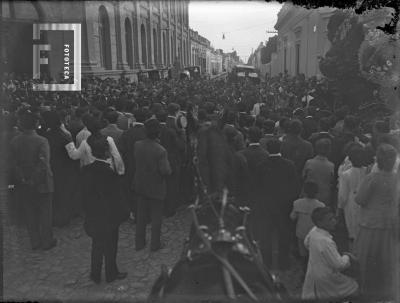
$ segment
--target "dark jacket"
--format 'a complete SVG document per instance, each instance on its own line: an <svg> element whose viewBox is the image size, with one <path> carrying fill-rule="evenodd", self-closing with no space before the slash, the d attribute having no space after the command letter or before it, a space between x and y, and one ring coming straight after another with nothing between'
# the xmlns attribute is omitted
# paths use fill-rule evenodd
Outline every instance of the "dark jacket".
<svg viewBox="0 0 400 303"><path fill-rule="evenodd" d="M300 188L299 175L297 174L295 166L292 161L285 159L280 156L271 156L266 160L262 161L258 166L258 173L261 186L261 194L263 198L261 202L257 204L262 207L257 209L257 211L262 211L269 215L282 214L289 216L293 201L298 198Z"/></svg>
<svg viewBox="0 0 400 303"><path fill-rule="evenodd" d="M136 125L123 132L123 133L117 143L118 149L121 155L126 168L126 177L130 185L133 185L133 181L135 169L134 148L135 143L146 138L145 129L143 124L136 124Z"/></svg>
<svg viewBox="0 0 400 303"><path fill-rule="evenodd" d="M307 140L310 136L318 130L318 122L313 117L309 116L307 117L306 117L302 120L303 126L303 131L302 135L303 139Z"/></svg>
<svg viewBox="0 0 400 303"><path fill-rule="evenodd" d="M267 145L269 141L276 139L278 139L278 137L276 135L272 134L266 134L260 139L259 143L260 141L260 146L265 150L267 150Z"/></svg>
<svg viewBox="0 0 400 303"><path fill-rule="evenodd" d="M180 135L180 133L174 127L165 125L161 125L160 140L160 144L167 150L168 154L168 159L171 166L172 172L178 171L180 168L183 161L183 157L185 152L185 142Z"/></svg>
<svg viewBox="0 0 400 303"><path fill-rule="evenodd" d="M244 148L245 146L243 133L233 126L228 124L225 124L222 131L226 139L228 144L234 149L232 150L238 151Z"/></svg>
<svg viewBox="0 0 400 303"><path fill-rule="evenodd" d="M83 207L85 214L85 220L84 227L88 235L92 237L99 234L102 234L118 226L128 218L129 212L127 204L122 193L120 180L117 174L113 171L108 163L96 160L96 161L82 168Z"/></svg>
<svg viewBox="0 0 400 303"><path fill-rule="evenodd" d="M14 168L15 179L17 186L22 184L31 186L34 190L40 193L48 193L53 192L54 188L53 175L50 164L50 151L49 144L47 139L37 134L33 129L32 131L26 131L13 138L10 144L11 167Z"/></svg>
<svg viewBox="0 0 400 303"><path fill-rule="evenodd" d="M254 204L258 200L261 198L261 186L260 180L258 174L258 167L260 163L268 159L268 152L258 145L252 145L239 152L245 157L247 164L247 173L248 173L246 182L248 191L247 193L247 197L250 203L250 204Z"/></svg>
<svg viewBox="0 0 400 303"><path fill-rule="evenodd" d="M167 151L156 141L148 139L144 139L135 143L134 151L135 163L135 168L134 182L135 192L147 198L161 200L165 199L166 191L166 176L171 174L171 168L168 159Z"/></svg>
<svg viewBox="0 0 400 303"><path fill-rule="evenodd" d="M107 137L108 136L113 138L116 143L117 143L123 133L123 130L119 128L118 127L116 124L110 124L101 130L101 134L102 134Z"/></svg>
<svg viewBox="0 0 400 303"><path fill-rule="evenodd" d="M230 191L233 191L232 184L233 186L233 165L234 153L229 146L222 131L217 126L213 125L206 126L206 125L199 130L198 148L199 168L202 179L207 188L208 192L211 193L222 192L223 188L227 186Z"/></svg>
<svg viewBox="0 0 400 303"><path fill-rule="evenodd" d="M293 161L296 167L298 174L301 175L305 162L313 157L313 147L311 143L305 140L298 136L287 134L283 139L281 150L282 156L287 159Z"/></svg>
<svg viewBox="0 0 400 303"><path fill-rule="evenodd" d="M235 203L238 205L251 207L251 204L249 200L249 176L247 160L240 150L234 154L233 166L233 170L234 182L233 194L235 198Z"/></svg>

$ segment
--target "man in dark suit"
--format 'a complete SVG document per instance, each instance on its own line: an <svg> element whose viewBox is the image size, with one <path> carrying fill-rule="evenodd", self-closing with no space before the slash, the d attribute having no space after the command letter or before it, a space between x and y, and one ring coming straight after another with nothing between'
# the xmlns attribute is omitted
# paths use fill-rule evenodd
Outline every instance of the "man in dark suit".
<svg viewBox="0 0 400 303"><path fill-rule="evenodd" d="M135 191L138 195L137 208L137 224L135 244L136 244L136 250L140 250L145 247L146 231L146 225L148 214L150 213L152 227L151 238L151 250L156 251L163 247L160 241L163 209L167 190L166 181L166 176L171 174L171 168L168 159L167 151L158 142L158 138L160 134L160 124L158 120L154 119L150 119L145 122L146 139L136 142L134 151L135 155L135 172L134 179Z"/></svg>
<svg viewBox="0 0 400 303"><path fill-rule="evenodd" d="M230 147L233 151L238 151L244 148L245 147L244 136L242 132L238 130L236 126L235 125L236 116L234 112L233 111L229 111L226 113L224 113L225 119L225 124L223 127L222 131Z"/></svg>
<svg viewBox="0 0 400 303"><path fill-rule="evenodd" d="M15 170L16 186L17 194L25 211L28 231L30 238L31 246L33 250L41 249L48 250L56 246L57 240L53 238L52 227L52 195L54 190L53 175L50 165L50 150L48 140L35 132L38 125L38 117L28 110L21 114L19 121L22 133L13 138L10 144L11 154L11 167Z"/></svg>
<svg viewBox="0 0 400 303"><path fill-rule="evenodd" d="M260 140L260 146L265 150L267 150L267 145L268 141L278 138L277 137L275 133L275 122L272 120L268 119L263 122L263 130L264 134Z"/></svg>
<svg viewBox="0 0 400 303"><path fill-rule="evenodd" d="M179 155L183 154L184 148L183 141L179 139L177 133L171 127L167 127L166 124L167 113L163 111L158 112L156 116L160 123L160 143L166 150L168 154L168 160L171 166L171 175L166 177L167 187L167 192L165 201L164 214L169 217L175 214L176 210L179 206L178 202L180 201L179 193L180 159Z"/></svg>
<svg viewBox="0 0 400 303"><path fill-rule="evenodd" d="M110 111L106 113L105 118L108 123L108 125L100 131L103 135L112 137L117 144L123 132L123 130L122 130L117 126L118 114L116 111Z"/></svg>
<svg viewBox="0 0 400 303"><path fill-rule="evenodd" d="M302 122L298 120L294 120L290 122L287 135L283 138L282 142L281 151L283 157L290 160L294 162L297 171L299 175L301 175L305 162L313 157L313 148L311 143L301 138L302 128Z"/></svg>
<svg viewBox="0 0 400 303"><path fill-rule="evenodd" d="M328 139L332 142L331 143L333 142L333 137L329 132L332 122L331 124L331 119L328 117L324 117L319 120L319 132L316 132L312 134L308 140L313 146L315 150L315 143L321 139Z"/></svg>
<svg viewBox="0 0 400 303"><path fill-rule="evenodd" d="M261 130L257 127L250 127L248 133L249 142L249 146L245 149L239 152L245 157L247 164L247 180L245 181L247 186L247 202L249 207L252 208L258 199L259 201L261 193L260 192L261 186L260 181L257 174L258 170L258 165L263 161L268 160L268 152L261 147L259 142L261 138L262 134Z"/></svg>
<svg viewBox="0 0 400 303"><path fill-rule="evenodd" d="M167 179L169 193L173 193L172 196L168 193L168 200L167 204L166 215L170 216L174 214L176 209L182 202L182 198L180 194L181 190L180 185L181 174L185 157L186 147L186 143L185 134L183 129L178 128L176 120L180 109L179 105L174 103L170 103L167 109L168 115L165 121L165 125L168 130L168 142L165 141L165 132L163 132L162 145L167 149L168 155L168 159L170 163L172 171L171 175ZM168 149L164 144L163 143L168 145ZM174 202L170 199L176 200Z"/></svg>
<svg viewBox="0 0 400 303"><path fill-rule="evenodd" d="M293 201L297 198L300 191L299 178L295 166L292 161L283 158L280 153L281 143L279 140L272 140L268 142L267 147L269 153L269 157L258 165L258 172L261 185L261 192L263 199L257 202L254 208L254 220L255 238L260 241L260 246L264 261L267 266L271 266L272 258L272 241L274 232L277 232L279 245L279 268L285 271L289 266L289 256L291 223L289 217Z"/></svg>
<svg viewBox="0 0 400 303"><path fill-rule="evenodd" d="M236 155L227 142L226 138L223 133L216 124L215 120L204 123L200 128L198 135L198 144L197 149L199 164L199 172L203 182L207 189L208 193L221 193L224 187L227 187L230 192L234 192L233 184L234 172L233 174L234 167L234 163L232 155Z"/></svg>
<svg viewBox="0 0 400 303"><path fill-rule="evenodd" d="M132 214L136 214L136 197L134 191L134 178L135 168L134 147L136 142L145 139L146 137L144 124L143 124L147 117L143 110L136 110L135 115L136 122L135 122L134 126L123 132L118 142L118 148L124 162L126 170L124 177L124 192L127 196L129 201Z"/></svg>
<svg viewBox="0 0 400 303"><path fill-rule="evenodd" d="M106 281L109 282L126 278L127 273L119 272L116 262L118 243L119 226L128 216L129 211L120 187L119 177L111 168L107 161L106 153L109 149L106 137L102 135L93 135L88 138L87 142L91 148L92 153L95 158L93 163L83 167L82 171L83 189L83 197L85 217L85 221L84 226L87 233L92 239L91 264L91 271L90 278L96 283L100 283L103 259L104 255L105 263L105 271Z"/></svg>

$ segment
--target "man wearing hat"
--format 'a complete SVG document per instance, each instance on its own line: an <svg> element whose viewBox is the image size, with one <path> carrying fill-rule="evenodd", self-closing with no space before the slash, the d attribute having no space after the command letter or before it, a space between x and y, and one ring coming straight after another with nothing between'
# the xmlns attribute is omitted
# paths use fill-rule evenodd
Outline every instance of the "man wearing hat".
<svg viewBox="0 0 400 303"><path fill-rule="evenodd" d="M146 224L148 215L150 215L152 227L151 236L151 251L156 251L164 247L160 240L161 234L161 230L164 202L166 195L166 176L171 174L171 168L168 159L168 154L165 148L160 145L158 140L161 128L158 119L150 119L145 122L145 130L147 138L135 143L134 151L135 157L135 169L134 181L135 191L138 195L137 208L137 224L135 244L137 250L143 249L146 245L145 241L146 237Z"/></svg>

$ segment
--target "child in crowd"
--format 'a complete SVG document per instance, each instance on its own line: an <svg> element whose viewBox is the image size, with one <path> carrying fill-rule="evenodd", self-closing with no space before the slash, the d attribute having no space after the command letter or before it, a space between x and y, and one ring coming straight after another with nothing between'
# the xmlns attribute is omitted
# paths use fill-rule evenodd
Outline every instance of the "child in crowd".
<svg viewBox="0 0 400 303"><path fill-rule="evenodd" d="M304 245L304 240L307 235L311 229L314 225L311 219L311 215L314 209L320 207L325 207L325 204L316 199L316 196L318 192L318 185L313 182L304 182L303 190L305 197L298 199L293 203L293 209L289 217L293 220L297 220L296 229L296 236L298 240L298 247L300 256L303 260L303 266L306 267L307 261L307 257L308 253Z"/></svg>
<svg viewBox="0 0 400 303"><path fill-rule="evenodd" d="M356 296L358 289L358 284L354 279L341 272L348 268L355 262L355 257L350 253L346 253L340 254L331 234L335 229L337 222L334 212L329 207L318 207L312 212L311 217L312 221L315 225L307 235L305 241L305 246L309 251L309 258L305 280L303 285L302 296L302 300L315 300L319 302L344 302L343 299L351 303Z"/></svg>

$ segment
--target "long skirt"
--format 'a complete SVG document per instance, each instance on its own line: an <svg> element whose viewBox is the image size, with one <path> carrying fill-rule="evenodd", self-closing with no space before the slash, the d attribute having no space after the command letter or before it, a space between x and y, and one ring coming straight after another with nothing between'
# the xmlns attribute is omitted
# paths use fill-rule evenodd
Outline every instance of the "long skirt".
<svg viewBox="0 0 400 303"><path fill-rule="evenodd" d="M355 199L350 199L346 205L344 209L344 213L347 230L348 230L349 238L353 240L355 239L359 232L360 216L360 206L353 200Z"/></svg>
<svg viewBox="0 0 400 303"><path fill-rule="evenodd" d="M396 240L396 233L394 228L390 229L374 229L361 226L355 242L355 253L358 259L360 267L360 287L361 295L367 300L375 301L390 300L394 300L396 295L396 291L398 287L398 244Z"/></svg>

